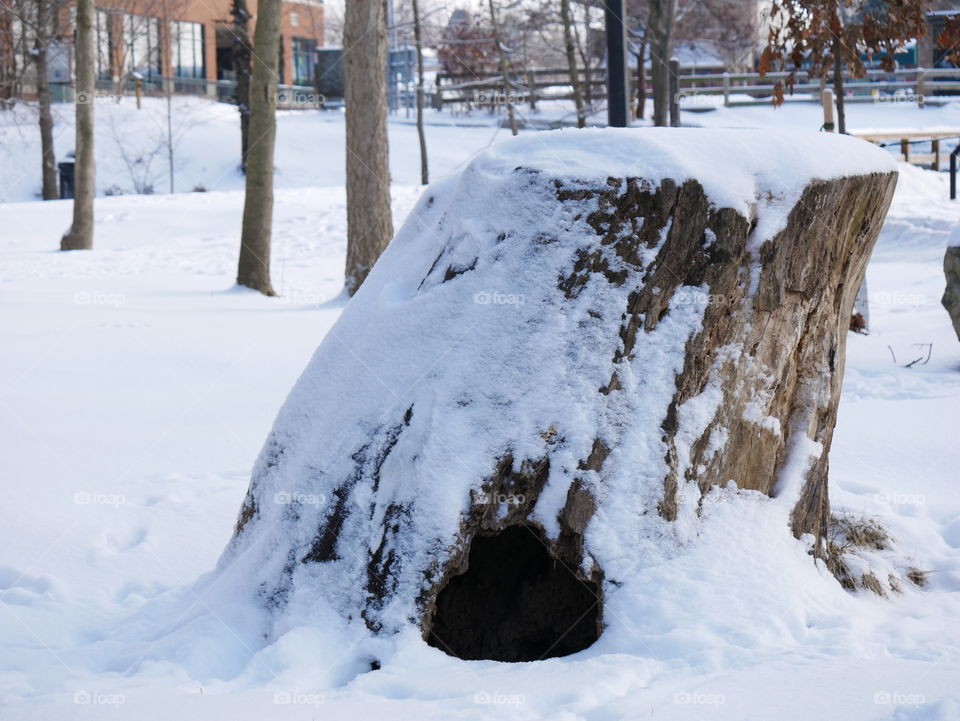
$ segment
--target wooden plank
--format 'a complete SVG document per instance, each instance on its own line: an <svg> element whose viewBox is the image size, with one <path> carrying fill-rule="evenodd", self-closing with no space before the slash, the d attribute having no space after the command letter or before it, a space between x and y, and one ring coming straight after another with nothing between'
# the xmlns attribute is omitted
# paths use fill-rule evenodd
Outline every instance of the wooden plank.
<svg viewBox="0 0 960 721"><path fill-rule="evenodd" d="M960 128L934 131L914 130L905 130L883 131L875 132L871 131L865 132L859 132L855 131L850 133L853 136L867 140L906 139L935 139L956 137L960 137Z"/></svg>

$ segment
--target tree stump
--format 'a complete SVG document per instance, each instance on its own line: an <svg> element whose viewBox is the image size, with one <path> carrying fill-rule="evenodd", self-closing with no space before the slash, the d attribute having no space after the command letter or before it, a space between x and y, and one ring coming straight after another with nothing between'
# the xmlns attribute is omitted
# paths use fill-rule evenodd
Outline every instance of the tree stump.
<svg viewBox="0 0 960 721"><path fill-rule="evenodd" d="M258 460L233 538L220 564L245 569L250 588L275 615L305 619L322 607L379 635L417 626L427 642L457 657L523 661L574 653L592 644L604 630L603 605L620 592L641 557L637 547L675 544L695 530L702 498L716 486L759 491L785 503L784 528L816 553L828 519L828 455L836 417L851 308L897 181L893 162L883 151L859 140L834 135L661 129L545 132L506 142L479 156L460 174L431 187L324 341L287 400Z"/></svg>
<svg viewBox="0 0 960 721"><path fill-rule="evenodd" d="M950 244L946 250L944 258L944 272L946 280L946 287L942 300L942 304L950 316L954 331L960 340L960 230L955 230Z"/></svg>

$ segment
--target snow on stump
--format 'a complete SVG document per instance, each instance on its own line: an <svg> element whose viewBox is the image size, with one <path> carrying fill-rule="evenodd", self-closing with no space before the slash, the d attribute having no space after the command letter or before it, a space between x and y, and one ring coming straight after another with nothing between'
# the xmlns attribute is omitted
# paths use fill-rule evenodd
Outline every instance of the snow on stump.
<svg viewBox="0 0 960 721"><path fill-rule="evenodd" d="M284 405L255 467L233 539L220 564L245 564L251 589L274 614L275 629L332 616L382 635L416 627L428 643L458 658L522 661L572 654L594 643L606 625L603 608L627 609L635 568L658 551L696 534L701 505L711 493L757 493L783 512L783 529L815 548L829 517L827 474L852 304L896 184L893 160L869 143L833 134L658 129L551 132L514 139L483 153L457 176L431 186L320 347Z"/></svg>

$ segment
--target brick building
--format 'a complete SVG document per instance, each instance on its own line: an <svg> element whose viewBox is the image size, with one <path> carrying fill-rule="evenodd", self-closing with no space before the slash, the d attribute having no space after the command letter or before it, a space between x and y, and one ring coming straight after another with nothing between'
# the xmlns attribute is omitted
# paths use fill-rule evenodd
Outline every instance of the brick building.
<svg viewBox="0 0 960 721"><path fill-rule="evenodd" d="M134 72L141 75L149 88L159 84L161 77L173 77L177 91L217 93L215 81L234 81L232 0L97 0L96 16L98 85L127 85ZM281 25L281 49L279 83L287 85L312 85L317 48L323 43L323 0L283 0ZM20 94L30 97L33 69L29 60L30 38L24 35L23 24L14 18L0 26L0 36L7 32L9 40L0 39L0 65L18 71ZM72 74L73 19L75 12L72 0L64 0L55 34L61 40L51 47L49 79L54 83L70 81ZM250 32L252 41L258 0L246 0L251 15Z"/></svg>

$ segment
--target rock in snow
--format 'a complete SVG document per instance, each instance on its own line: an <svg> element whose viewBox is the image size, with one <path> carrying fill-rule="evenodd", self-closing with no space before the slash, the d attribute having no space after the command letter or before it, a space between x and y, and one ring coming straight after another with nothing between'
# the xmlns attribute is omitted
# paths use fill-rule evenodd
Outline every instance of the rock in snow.
<svg viewBox="0 0 960 721"><path fill-rule="evenodd" d="M462 658L527 660L573 653L631 619L601 612L620 594L642 593L629 582L636 565L665 559L697 531L699 503L716 485L771 496L770 513L782 513L785 533L822 535L828 514L827 470L852 303L897 181L890 156L863 141L831 134L677 129L544 132L504 142L476 158L465 170L429 189L318 350L288 398L258 459L234 537L220 562L241 572L275 619L339 616L381 634L418 626L429 643Z"/></svg>

